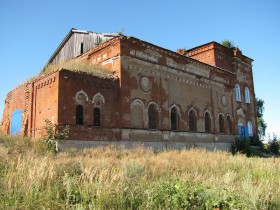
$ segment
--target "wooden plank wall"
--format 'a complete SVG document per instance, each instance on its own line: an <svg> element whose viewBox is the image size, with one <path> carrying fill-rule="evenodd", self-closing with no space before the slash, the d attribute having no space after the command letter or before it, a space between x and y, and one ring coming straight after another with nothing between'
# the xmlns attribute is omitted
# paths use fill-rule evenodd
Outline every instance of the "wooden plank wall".
<svg viewBox="0 0 280 210"><path fill-rule="evenodd" d="M75 32L71 36L65 44L60 50L50 63L51 64L55 64L60 63L80 55L81 53L81 43L83 43L83 53L86 52L95 47L99 44L107 41L113 37L109 36L105 36L104 34L100 34L92 32L86 33L79 33Z"/></svg>

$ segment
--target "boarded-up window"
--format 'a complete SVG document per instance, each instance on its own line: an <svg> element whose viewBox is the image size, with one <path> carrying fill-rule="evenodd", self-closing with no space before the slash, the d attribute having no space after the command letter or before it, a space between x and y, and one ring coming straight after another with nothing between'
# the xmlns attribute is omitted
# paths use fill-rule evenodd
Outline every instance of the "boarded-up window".
<svg viewBox="0 0 280 210"><path fill-rule="evenodd" d="M189 131L196 131L196 119L195 112L192 110L190 110L189 115Z"/></svg>
<svg viewBox="0 0 280 210"><path fill-rule="evenodd" d="M143 124L143 110L142 106L139 102L132 104L131 113L131 126L134 128L142 128Z"/></svg>
<svg viewBox="0 0 280 210"><path fill-rule="evenodd" d="M178 130L178 112L176 107L173 107L171 110L171 120L170 118L171 122L171 130Z"/></svg>
<svg viewBox="0 0 280 210"><path fill-rule="evenodd" d="M19 109L15 110L12 114L11 119L11 127L10 134L14 135L19 134L21 133L22 121L22 111Z"/></svg>
<svg viewBox="0 0 280 210"><path fill-rule="evenodd" d="M158 125L158 114L157 107L153 104L151 104L148 109L148 114L149 122L148 127L149 125L149 129L157 129Z"/></svg>
<svg viewBox="0 0 280 210"><path fill-rule="evenodd" d="M84 116L83 106L81 105L77 105L76 108L76 124L82 125L84 122L84 118L83 114Z"/></svg>
<svg viewBox="0 0 280 210"><path fill-rule="evenodd" d="M253 136L253 127L251 121L248 121L247 125L248 127L248 132L249 136Z"/></svg>
<svg viewBox="0 0 280 210"><path fill-rule="evenodd" d="M219 115L219 133L224 133L224 117L221 115Z"/></svg>
<svg viewBox="0 0 280 210"><path fill-rule="evenodd" d="M205 122L205 131L206 133L210 133L211 131L211 120L210 115L207 111L205 114L205 120L204 118Z"/></svg>
<svg viewBox="0 0 280 210"><path fill-rule="evenodd" d="M94 107L94 117L93 115L94 119L94 123L93 121L94 126L100 126L101 124L101 117L100 108L96 107L95 109Z"/></svg>

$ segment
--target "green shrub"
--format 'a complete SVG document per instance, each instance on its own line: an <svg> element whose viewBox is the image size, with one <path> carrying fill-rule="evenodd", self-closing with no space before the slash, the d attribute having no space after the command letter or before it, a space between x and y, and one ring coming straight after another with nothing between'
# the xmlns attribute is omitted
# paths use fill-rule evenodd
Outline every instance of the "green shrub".
<svg viewBox="0 0 280 210"><path fill-rule="evenodd" d="M63 126L58 126L52 123L50 120L46 119L45 120L45 124L44 128L46 132L42 134L43 139L47 145L48 148L51 152L56 153L58 152L57 143L58 140L64 140L68 138L69 131L70 129L69 125Z"/></svg>
<svg viewBox="0 0 280 210"><path fill-rule="evenodd" d="M279 155L280 154L279 150L280 152L280 141L276 139L278 138L275 136L274 136L272 140L268 142L268 150L274 154L277 155Z"/></svg>
<svg viewBox="0 0 280 210"><path fill-rule="evenodd" d="M240 139L237 137L234 142L231 143L231 150L232 154L240 153L244 154L248 157L253 155L252 149L250 148L251 146L251 140L249 139L244 139L246 138Z"/></svg>

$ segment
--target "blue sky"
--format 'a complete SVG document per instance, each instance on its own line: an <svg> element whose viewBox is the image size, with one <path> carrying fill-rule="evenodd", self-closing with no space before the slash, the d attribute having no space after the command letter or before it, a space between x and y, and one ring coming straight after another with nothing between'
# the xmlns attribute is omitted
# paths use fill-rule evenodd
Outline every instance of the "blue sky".
<svg viewBox="0 0 280 210"><path fill-rule="evenodd" d="M280 18L280 0L265 1L261 0L182 0L175 1L159 0L140 0L136 1L130 0L109 0L105 1L85 0L73 0L63 1L57 0L39 1L27 0L23 1L9 0L0 0L0 74L0 120L1 122L5 97L8 92L31 77L39 73L54 51L72 27L74 28L99 32L118 32L123 31L125 35L130 35L163 47L172 50L179 48L191 48L212 41L220 42L226 39L230 39L242 50L243 54L254 59L253 66L253 71L256 97L265 100L265 109L264 118L268 125L267 132L276 134L280 138L280 111L279 107L280 101L280 90L278 86L280 75Z"/></svg>

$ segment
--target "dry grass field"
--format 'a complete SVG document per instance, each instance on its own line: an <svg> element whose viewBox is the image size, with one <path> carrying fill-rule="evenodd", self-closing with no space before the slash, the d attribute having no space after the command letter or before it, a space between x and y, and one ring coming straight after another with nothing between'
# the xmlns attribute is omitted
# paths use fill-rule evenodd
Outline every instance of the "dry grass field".
<svg viewBox="0 0 280 210"><path fill-rule="evenodd" d="M35 141L25 138L0 135L0 209L280 209L280 158L248 158L243 155L232 155L226 152L211 152L199 149L183 150L154 151L139 147L131 150L121 148L117 149L112 147L89 149L78 151L73 149L66 152L55 154L49 151L45 143L40 140Z"/></svg>

